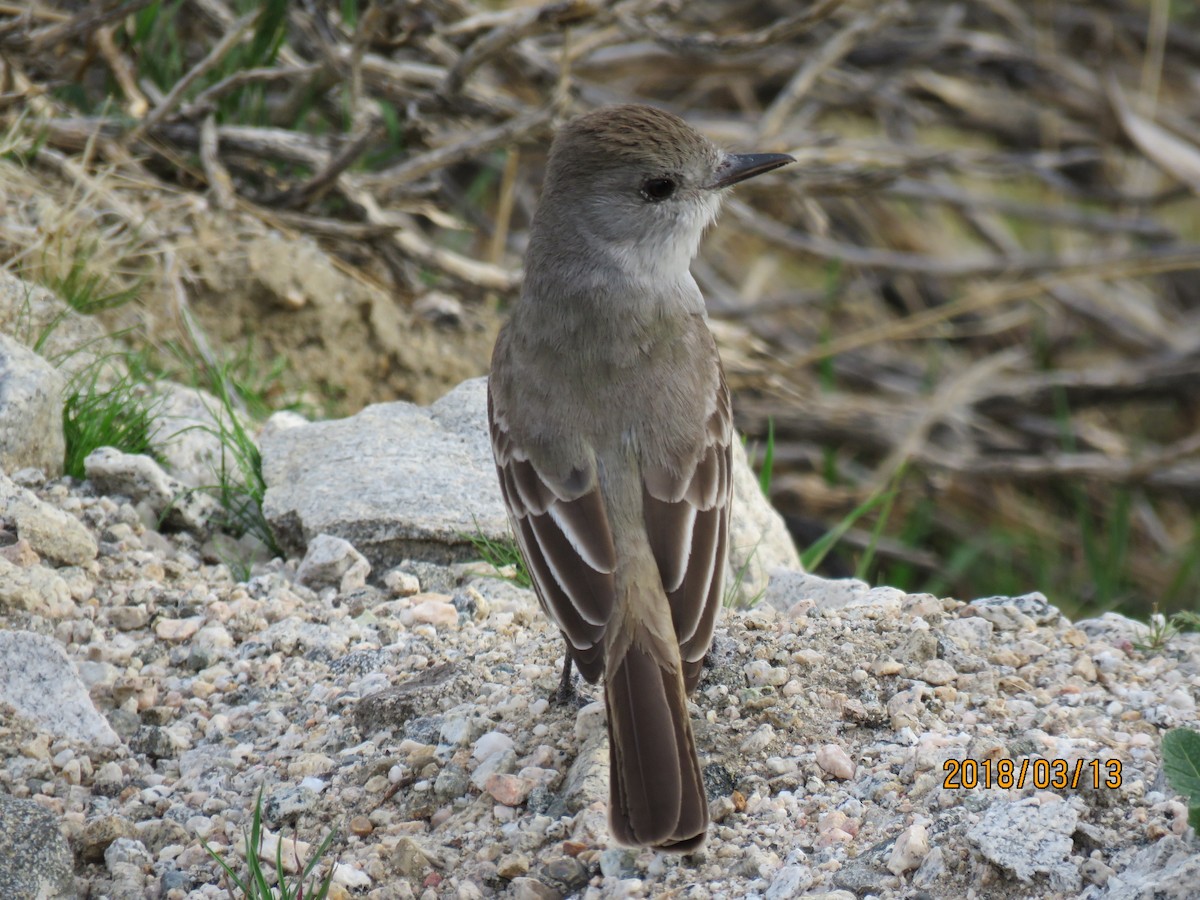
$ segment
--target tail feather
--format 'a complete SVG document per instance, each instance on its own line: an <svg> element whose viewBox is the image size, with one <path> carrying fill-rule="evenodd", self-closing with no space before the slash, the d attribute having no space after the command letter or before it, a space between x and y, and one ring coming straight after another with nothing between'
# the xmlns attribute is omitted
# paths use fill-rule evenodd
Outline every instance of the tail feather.
<svg viewBox="0 0 1200 900"><path fill-rule="evenodd" d="M650 643L635 636L615 666L609 664L605 693L608 716L611 791L610 806L610 830L618 842L631 846L650 846L673 852L691 852L703 843L708 827L708 808L678 661L665 665L646 647Z"/></svg>

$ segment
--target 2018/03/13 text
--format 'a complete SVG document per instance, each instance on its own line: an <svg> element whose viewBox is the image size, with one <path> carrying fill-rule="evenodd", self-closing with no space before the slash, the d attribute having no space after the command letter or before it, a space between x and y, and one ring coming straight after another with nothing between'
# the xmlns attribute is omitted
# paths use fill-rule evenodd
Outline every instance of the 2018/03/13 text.
<svg viewBox="0 0 1200 900"><path fill-rule="evenodd" d="M1018 763L1008 758L976 760L969 759L949 759L943 764L945 789L968 789L997 787L1003 789L1015 788L1020 789L1031 783L1037 789L1076 789L1090 785L1097 789L1103 788L1116 789L1122 785L1122 765L1119 760L1079 759L1073 762L1063 759L1025 758Z"/></svg>

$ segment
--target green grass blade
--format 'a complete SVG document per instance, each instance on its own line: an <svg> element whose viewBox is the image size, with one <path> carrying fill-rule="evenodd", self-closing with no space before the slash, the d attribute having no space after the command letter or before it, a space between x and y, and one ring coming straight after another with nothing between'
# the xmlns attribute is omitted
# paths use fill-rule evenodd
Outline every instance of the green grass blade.
<svg viewBox="0 0 1200 900"><path fill-rule="evenodd" d="M110 446L127 453L140 454L151 453L155 413L162 401L150 398L127 372L113 376L109 387L103 386L105 366L111 366L114 357L106 356L93 361L69 380L64 401L62 419L65 444L64 467L66 474L78 479L85 478L84 459L99 447Z"/></svg>
<svg viewBox="0 0 1200 900"><path fill-rule="evenodd" d="M289 0L267 0L262 5L248 57L243 62L245 69L268 65L273 62L286 35L287 13L290 5Z"/></svg>
<svg viewBox="0 0 1200 900"><path fill-rule="evenodd" d="M890 512L891 504L898 490L904 467L900 466L887 484L874 492L846 515L841 521L815 542L801 556L802 567L807 571L813 571L860 518L882 505ZM870 549L873 556L874 540ZM886 519L886 515L880 518Z"/></svg>
<svg viewBox="0 0 1200 900"><path fill-rule="evenodd" d="M901 465L890 481L890 486L885 495L881 511L873 527L870 541L856 568L855 577L860 580L866 580L873 561L878 542L882 535L891 514L895 500L898 494L904 466Z"/></svg>
<svg viewBox="0 0 1200 900"><path fill-rule="evenodd" d="M857 520L871 511L884 502L884 495L876 492L857 506L836 525L814 543L801 555L801 562L804 569L810 571L818 566L837 543L853 526Z"/></svg>
<svg viewBox="0 0 1200 900"><path fill-rule="evenodd" d="M773 417L768 417L767 437L763 461L758 476L759 486L764 496L770 499L770 488L772 483L775 445L775 434Z"/></svg>
<svg viewBox="0 0 1200 900"><path fill-rule="evenodd" d="M482 559L496 570L499 577L512 581L522 587L532 588L532 581L518 547L515 541L496 541L485 535L479 525L476 517L472 516L475 527L475 533L458 533L461 539L469 542ZM501 573L510 566L514 574L510 577Z"/></svg>
<svg viewBox="0 0 1200 900"><path fill-rule="evenodd" d="M201 844L203 848L218 864L221 868L226 876L244 896L250 896L250 891L227 863L205 840L201 839Z"/></svg>

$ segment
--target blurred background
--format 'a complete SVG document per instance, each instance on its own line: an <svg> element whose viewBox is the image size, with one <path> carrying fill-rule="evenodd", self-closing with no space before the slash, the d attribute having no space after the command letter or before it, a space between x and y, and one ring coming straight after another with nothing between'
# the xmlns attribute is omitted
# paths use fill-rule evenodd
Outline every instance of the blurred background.
<svg viewBox="0 0 1200 900"><path fill-rule="evenodd" d="M224 390L254 420L289 407L310 416L345 416L369 403L403 398L427 403L464 378L485 373L497 327L519 292L522 251L554 125L602 103L646 102L677 112L729 150L793 153L799 164L738 187L693 269L707 298L752 461L814 570L966 599L1039 590L1074 617L1115 609L1134 615L1200 609L1200 12L1194 3L1165 0L882 2L691 0L565 0L549 3L189 0L74 3L0 3L0 266L51 288L106 328L136 378L168 377ZM8 310L0 328L20 330L19 311Z"/></svg>

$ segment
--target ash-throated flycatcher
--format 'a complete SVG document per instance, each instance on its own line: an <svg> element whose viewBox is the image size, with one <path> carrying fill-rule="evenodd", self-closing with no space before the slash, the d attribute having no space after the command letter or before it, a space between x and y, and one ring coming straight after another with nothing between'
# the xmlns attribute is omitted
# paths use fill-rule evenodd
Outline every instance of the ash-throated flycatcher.
<svg viewBox="0 0 1200 900"><path fill-rule="evenodd" d="M561 128L552 144L542 196L532 223L521 297L495 345L489 388L489 425L504 501L541 605L561 630L567 645L563 686L569 689L571 660L590 683L604 677L610 748L610 830L621 844L687 853L703 844L708 824L708 805L685 697L698 683L721 601L730 508L731 401L700 291L689 270L704 229L716 218L724 188L795 160L783 154L726 154L677 116L644 105L600 108Z"/></svg>

